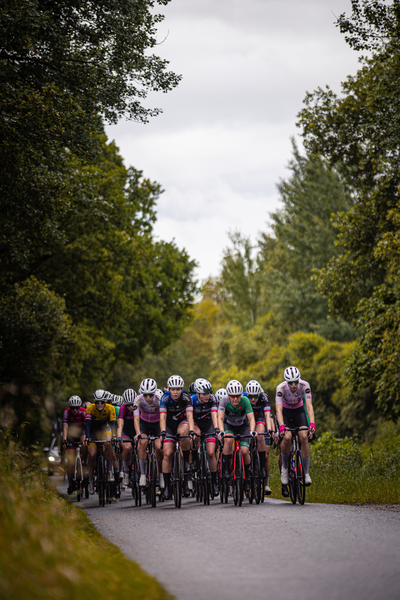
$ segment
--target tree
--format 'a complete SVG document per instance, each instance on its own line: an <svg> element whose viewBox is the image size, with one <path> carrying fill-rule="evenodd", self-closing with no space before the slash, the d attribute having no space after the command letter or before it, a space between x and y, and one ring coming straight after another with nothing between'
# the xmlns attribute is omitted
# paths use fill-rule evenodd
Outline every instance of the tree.
<svg viewBox="0 0 400 600"><path fill-rule="evenodd" d="M325 266L336 252L335 243L337 232L331 218L339 212L348 210L351 205L351 196L338 173L327 166L322 159L308 155L302 156L293 139L293 157L289 163L290 177L278 184L282 208L270 215L272 234L261 234L259 263L263 271L263 299L269 312L273 312L279 322L281 333L287 335L294 331L304 331L315 332L329 339L343 340L355 338L353 328L341 319L329 318L327 301L321 295L314 277L315 272Z"/></svg>
<svg viewBox="0 0 400 600"><path fill-rule="evenodd" d="M337 216L339 254L321 271L320 288L328 299L332 314L354 317L360 332L360 340L349 371L353 392L374 385L378 404L389 416L397 417L400 407L400 395L396 389L396 367L399 330L398 317L400 310L398 254L400 165L400 86L400 5L397 0L388 8L381 2L353 0L353 15L349 21L343 14L338 21L341 30L348 33L348 40L352 47L372 50L372 57L363 59L363 65L355 77L349 77L342 87L341 98L328 89L307 95L299 123L303 130L305 144L309 151L321 155L341 173L353 190L354 204L348 213Z"/></svg>
<svg viewBox="0 0 400 600"><path fill-rule="evenodd" d="M156 25L162 18L153 11L157 4L166 5L170 0L143 0L122 2L79 0L56 0L50 3L43 0L0 0L0 180L1 214L0 252L2 258L2 270L9 268L11 263L25 270L31 249L57 235L54 221L63 217L72 199L74 172L69 161L71 153L85 161L94 161L101 151L97 135L102 129L102 118L114 123L122 116L144 122L160 111L142 106L149 91L169 91L178 84L180 77L167 70L167 62L148 52L157 44Z"/></svg>

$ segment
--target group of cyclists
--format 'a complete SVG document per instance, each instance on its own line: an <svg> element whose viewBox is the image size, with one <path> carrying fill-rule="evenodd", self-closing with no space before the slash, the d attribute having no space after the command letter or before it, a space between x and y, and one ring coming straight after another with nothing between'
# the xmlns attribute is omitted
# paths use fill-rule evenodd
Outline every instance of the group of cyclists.
<svg viewBox="0 0 400 600"><path fill-rule="evenodd" d="M222 476L230 475L233 453L234 435L240 434L240 446L245 470L244 485L248 493L250 460L250 439L255 437L265 486L264 495L272 494L269 484L270 464L269 456L271 444L279 445L282 494L287 497L288 467L292 433L288 429L303 428L299 431L306 485L312 485L309 470L310 455L309 442L316 430L310 384L301 379L299 368L291 366L284 370L284 381L277 386L275 400L275 418L273 418L268 397L257 380L250 380L244 388L238 380L232 380L213 394L211 383L207 379L197 378L185 392L182 376L172 375L162 391L153 378L142 380L138 392L127 388L120 397L100 388L94 392L92 403L82 401L76 394L68 399L69 407L63 412L63 447L66 451L68 484L68 493L72 493L74 456L77 443L81 443L87 464L90 494L95 493L94 476L97 461L98 441L103 440L103 453L106 461L108 481L114 482L118 477L123 490L128 486L133 450L136 445L140 468L140 486L146 486L146 457L148 436L154 437L157 463L157 483L167 501L171 496L171 474L176 435L179 434L184 470L183 496L189 497L193 486L191 475L195 452L203 433L211 474L214 498L219 494L217 479L218 447L222 441ZM121 449L118 459L115 450L116 445Z"/></svg>

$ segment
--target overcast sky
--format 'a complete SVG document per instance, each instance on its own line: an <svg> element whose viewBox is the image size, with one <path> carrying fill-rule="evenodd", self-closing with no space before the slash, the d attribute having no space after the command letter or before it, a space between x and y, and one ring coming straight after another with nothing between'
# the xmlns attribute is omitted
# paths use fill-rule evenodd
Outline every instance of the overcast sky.
<svg viewBox="0 0 400 600"><path fill-rule="evenodd" d="M165 191L159 201L155 235L161 239L172 240L198 262L197 276L202 280L219 272L223 249L229 245L227 231L239 229L246 235L268 230L269 213L280 207L276 183L289 175L287 165L291 155L291 136L299 134L295 124L306 92L328 84L335 91L340 92L340 82L358 70L357 54L344 42L344 37L334 25L335 17L344 12L351 14L351 0L173 0L162 10L166 17L159 27L159 45L154 52L170 61L170 69L184 76L180 86L169 94L152 94L149 105L161 107L164 112L145 125L124 121L106 128L109 138L116 140L126 164L142 170L145 176L161 184Z"/></svg>

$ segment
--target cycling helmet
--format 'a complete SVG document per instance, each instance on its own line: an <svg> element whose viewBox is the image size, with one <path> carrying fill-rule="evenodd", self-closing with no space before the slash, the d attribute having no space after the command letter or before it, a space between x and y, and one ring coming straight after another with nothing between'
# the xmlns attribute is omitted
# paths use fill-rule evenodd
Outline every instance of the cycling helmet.
<svg viewBox="0 0 400 600"><path fill-rule="evenodd" d="M249 395L256 395L262 393L262 389L261 386L258 381L254 380L252 380L247 383L245 390Z"/></svg>
<svg viewBox="0 0 400 600"><path fill-rule="evenodd" d="M300 379L300 372L296 367L293 366L287 367L284 372L284 379L289 383L298 382Z"/></svg>
<svg viewBox="0 0 400 600"><path fill-rule="evenodd" d="M108 399L108 395L109 393L102 389L99 389L94 392L93 397L94 402L98 401L102 401L106 402Z"/></svg>
<svg viewBox="0 0 400 600"><path fill-rule="evenodd" d="M151 378L147 378L142 381L139 388L139 394L154 394L157 388L157 384L155 380Z"/></svg>
<svg viewBox="0 0 400 600"><path fill-rule="evenodd" d="M217 390L215 394L215 397L218 403L220 403L222 399L223 398L227 396L227 392L225 388L221 388Z"/></svg>
<svg viewBox="0 0 400 600"><path fill-rule="evenodd" d="M194 389L197 394L204 394L211 393L212 391L212 387L211 383L207 380L203 378L199 378L195 380L194 385Z"/></svg>
<svg viewBox="0 0 400 600"><path fill-rule="evenodd" d="M235 380L230 380L232 381L229 381L226 387L227 394L230 395L238 395L243 393L243 387L241 383L239 381Z"/></svg>
<svg viewBox="0 0 400 600"><path fill-rule="evenodd" d="M193 382L189 385L188 390L188 391L190 394L194 394L196 393L195 390L195 382Z"/></svg>
<svg viewBox="0 0 400 600"><path fill-rule="evenodd" d="M123 392L123 403L126 404L133 404L137 396L137 393L132 389L128 389Z"/></svg>
<svg viewBox="0 0 400 600"><path fill-rule="evenodd" d="M163 390L159 389L156 389L155 394L161 397L163 394L164 393Z"/></svg>
<svg viewBox="0 0 400 600"><path fill-rule="evenodd" d="M174 375L170 376L167 382L167 386L169 389L172 388L183 388L184 386L184 380L178 375Z"/></svg>
<svg viewBox="0 0 400 600"><path fill-rule="evenodd" d="M123 402L123 397L119 395L114 395L113 398L112 403L114 406L118 406L118 407L122 406Z"/></svg>
<svg viewBox="0 0 400 600"><path fill-rule="evenodd" d="M74 395L69 398L68 403L70 407L81 407L82 403L82 401L80 397L76 395Z"/></svg>

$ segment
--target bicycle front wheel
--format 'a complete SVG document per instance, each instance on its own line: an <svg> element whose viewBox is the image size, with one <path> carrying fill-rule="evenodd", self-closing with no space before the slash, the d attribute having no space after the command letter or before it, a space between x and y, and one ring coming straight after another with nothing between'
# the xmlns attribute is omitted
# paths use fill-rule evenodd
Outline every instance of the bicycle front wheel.
<svg viewBox="0 0 400 600"><path fill-rule="evenodd" d="M298 500L301 505L304 505L305 501L306 490L305 481L305 476L303 464L303 460L301 450L298 450L296 458L297 483L297 490Z"/></svg>
<svg viewBox="0 0 400 600"><path fill-rule="evenodd" d="M234 501L235 505L241 506L243 501L243 476L242 457L239 449L236 453L236 460L233 487Z"/></svg>
<svg viewBox="0 0 400 600"><path fill-rule="evenodd" d="M74 478L75 489L77 492L77 499L78 503L81 500L82 490L83 473L82 464L80 456L77 456L76 459L75 463Z"/></svg>
<svg viewBox="0 0 400 600"><path fill-rule="evenodd" d="M175 506L179 508L181 507L182 489L183 470L182 465L182 461L181 456L179 450L175 452L174 459L174 496Z"/></svg>
<svg viewBox="0 0 400 600"><path fill-rule="evenodd" d="M207 455L203 452L202 466L203 482L203 499L204 505L210 505L211 485L211 475Z"/></svg>
<svg viewBox="0 0 400 600"><path fill-rule="evenodd" d="M156 459L154 455L150 456L149 474L150 482L149 480L150 496L151 507L156 507L156 475L157 471L156 466Z"/></svg>
<svg viewBox="0 0 400 600"><path fill-rule="evenodd" d="M99 500L99 505L104 508L105 505L105 488L106 484L105 477L106 479L105 464L105 460L103 456L98 457L98 471L97 475L98 479L97 484Z"/></svg>
<svg viewBox="0 0 400 600"><path fill-rule="evenodd" d="M292 503L296 504L297 497L297 493L296 470L296 458L295 454L291 454L289 461L289 470L288 468L289 474L289 493Z"/></svg>

